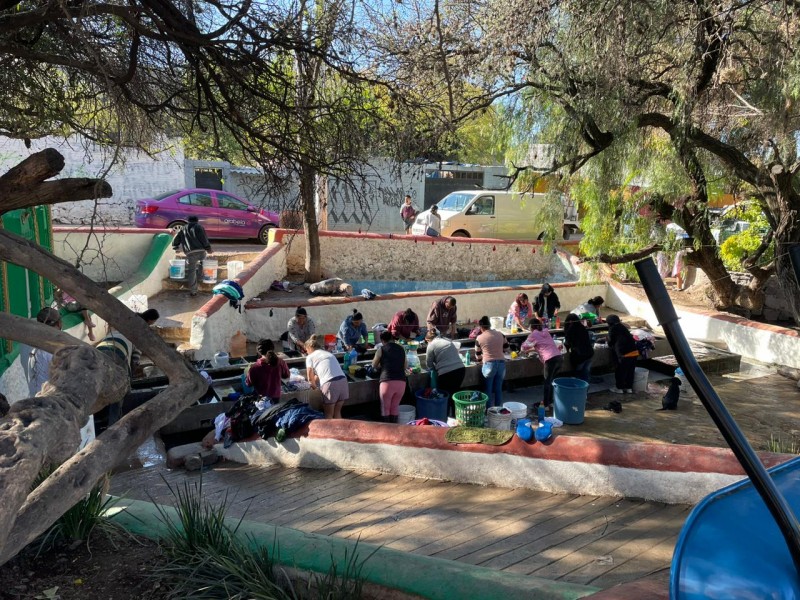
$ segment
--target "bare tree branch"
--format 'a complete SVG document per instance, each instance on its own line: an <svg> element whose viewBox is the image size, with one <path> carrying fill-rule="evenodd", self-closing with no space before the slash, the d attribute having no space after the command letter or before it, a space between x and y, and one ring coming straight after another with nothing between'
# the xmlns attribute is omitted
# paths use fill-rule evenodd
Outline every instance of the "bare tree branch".
<svg viewBox="0 0 800 600"><path fill-rule="evenodd" d="M659 244L654 244L645 248L632 252L620 255L611 255L604 253L589 257L580 258L577 263L592 262L601 262L607 264L617 264L630 262L641 259L654 253L663 250L663 246Z"/></svg>

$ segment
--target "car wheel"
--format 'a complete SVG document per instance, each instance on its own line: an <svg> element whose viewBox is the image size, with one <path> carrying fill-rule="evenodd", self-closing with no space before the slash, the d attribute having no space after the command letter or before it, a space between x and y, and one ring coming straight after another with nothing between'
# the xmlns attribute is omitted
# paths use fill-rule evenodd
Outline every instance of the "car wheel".
<svg viewBox="0 0 800 600"><path fill-rule="evenodd" d="M273 225L265 225L260 229L258 236L258 241L266 246L269 242L269 231L276 227Z"/></svg>
<svg viewBox="0 0 800 600"><path fill-rule="evenodd" d="M167 228L172 230L176 230L185 227L187 224L187 222L182 220L177 220L170 223Z"/></svg>
<svg viewBox="0 0 800 600"><path fill-rule="evenodd" d="M461 230L454 232L451 237L469 238L470 236L468 232Z"/></svg>

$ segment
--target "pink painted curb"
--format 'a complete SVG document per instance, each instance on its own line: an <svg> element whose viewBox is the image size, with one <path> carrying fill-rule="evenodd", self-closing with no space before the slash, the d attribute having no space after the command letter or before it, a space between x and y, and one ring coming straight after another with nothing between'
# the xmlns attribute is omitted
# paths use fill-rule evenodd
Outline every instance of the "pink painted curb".
<svg viewBox="0 0 800 600"><path fill-rule="evenodd" d="M557 435L547 443L527 443L514 436L510 442L501 446L490 446L479 444L450 444L445 439L445 429L434 427L411 427L346 420L314 420L294 437L306 436L310 439L325 439L364 444L380 444L480 454L502 454L530 458L602 465L633 469L675 472L713 473L737 476L743 476L744 472L730 449L695 446L620 441ZM786 462L792 456L772 453L758 453L767 468Z"/></svg>

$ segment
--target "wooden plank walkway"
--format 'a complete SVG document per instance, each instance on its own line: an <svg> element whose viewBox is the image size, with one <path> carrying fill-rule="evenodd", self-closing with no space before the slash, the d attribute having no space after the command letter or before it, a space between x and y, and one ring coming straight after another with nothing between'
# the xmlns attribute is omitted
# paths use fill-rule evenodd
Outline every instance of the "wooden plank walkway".
<svg viewBox="0 0 800 600"><path fill-rule="evenodd" d="M245 466L226 463L202 474L203 495L216 502L228 497L230 516L289 527L317 534L351 538L400 550L513 572L605 588L652 575L663 577L669 568L674 543L691 507L630 499L571 495L487 487L366 472ZM201 482L200 474L154 467L118 473L112 478L112 494L169 504L173 499L168 487Z"/></svg>

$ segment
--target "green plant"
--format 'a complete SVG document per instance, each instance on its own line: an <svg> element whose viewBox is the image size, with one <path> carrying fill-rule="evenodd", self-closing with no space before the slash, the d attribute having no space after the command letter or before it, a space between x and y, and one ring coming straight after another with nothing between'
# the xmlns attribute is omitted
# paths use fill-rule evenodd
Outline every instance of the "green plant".
<svg viewBox="0 0 800 600"><path fill-rule="evenodd" d="M62 515L58 519L39 539L37 553L47 550L61 543L73 544L85 540L88 546L91 535L97 530L104 534L113 542L114 536L123 534L124 530L106 517L108 511L119 500L106 495L105 491L108 483L107 474L92 488L90 492ZM34 490L55 470L52 466L42 470L32 486Z"/></svg>
<svg viewBox="0 0 800 600"><path fill-rule="evenodd" d="M787 439L779 435L771 434L768 444L768 451L775 453L790 454L800 454L800 442L793 436Z"/></svg>
<svg viewBox="0 0 800 600"><path fill-rule="evenodd" d="M378 549L362 561L358 560L357 543L356 548L351 554L345 548L344 569L340 574L338 565L331 554L331 567L325 575L316 574L313 579L313 584L316 589L318 600L346 600L362 598L364 579L362 575L362 570L365 564Z"/></svg>
<svg viewBox="0 0 800 600"><path fill-rule="evenodd" d="M280 554L276 540L270 550L249 536L243 540L236 534L244 517L230 527L225 519L230 503L227 493L219 502L212 504L202 497L202 479L195 484L185 483L179 487L167 486L175 501L176 519L163 507L156 503L165 531L163 548L168 560L154 571L153 576L169 585L171 597L198 600L225 598L237 600L296 600L300 598L291 579L275 568L275 559ZM362 596L363 579L361 572L365 561L358 561L356 552L346 553L343 572L333 561L330 571L324 575L313 575L308 582L308 597L328 600L356 600Z"/></svg>

